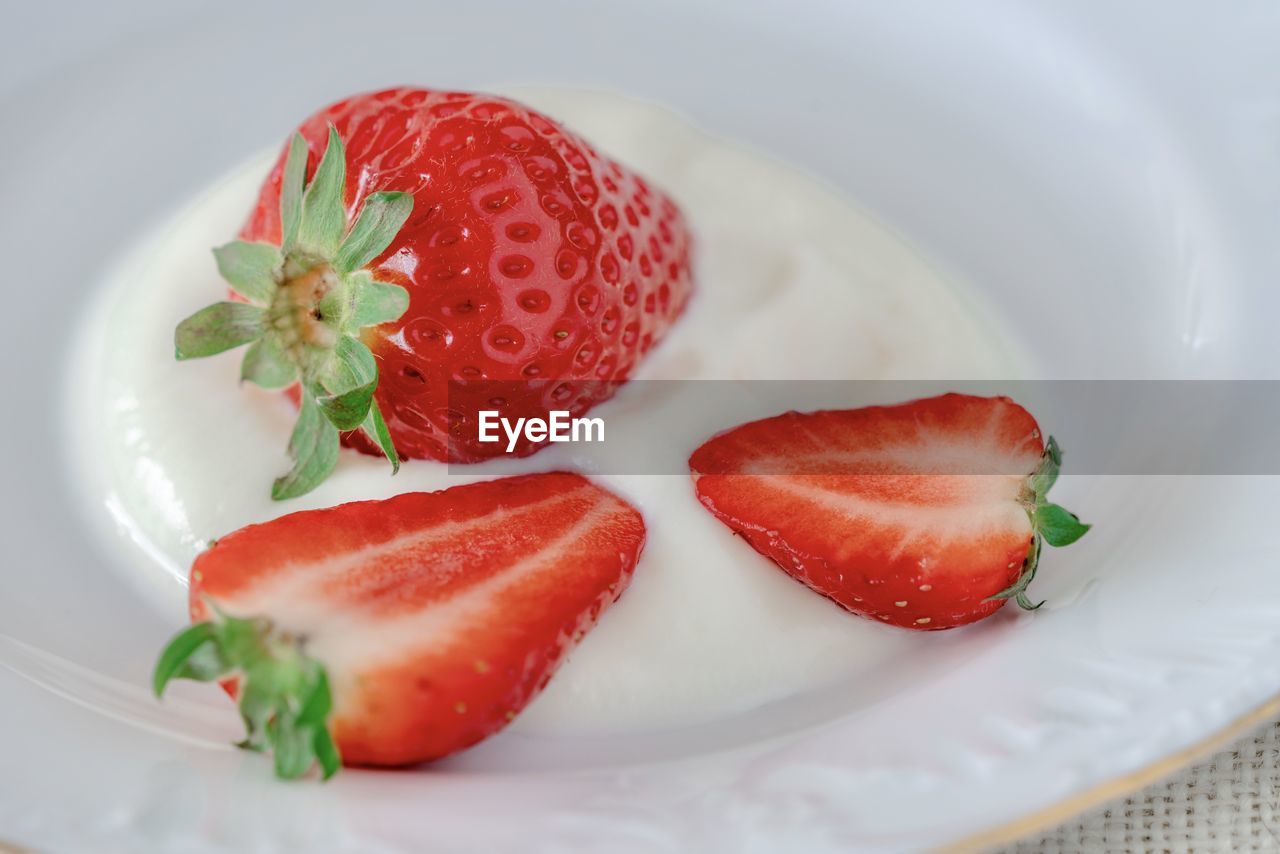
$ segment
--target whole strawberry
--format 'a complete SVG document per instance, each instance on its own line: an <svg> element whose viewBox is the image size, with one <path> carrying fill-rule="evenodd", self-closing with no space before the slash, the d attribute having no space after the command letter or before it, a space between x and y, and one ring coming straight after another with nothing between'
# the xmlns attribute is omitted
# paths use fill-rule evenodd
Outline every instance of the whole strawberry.
<svg viewBox="0 0 1280 854"><path fill-rule="evenodd" d="M949 394L893 406L785 414L738 426L707 441L689 459L698 498L708 510L786 572L851 611L894 625L921 630L945 629L982 619L1013 598L1022 608L1036 609L1025 592L1038 567L1043 543L1061 547L1077 541L1090 527L1046 497L1057 478L1063 458L1054 439L1045 440L1034 418L1011 399Z"/></svg>
<svg viewBox="0 0 1280 854"><path fill-rule="evenodd" d="M508 99L475 94L400 88L350 98L322 110L303 122L263 186L240 240L215 250L220 271L243 300L215 304L182 322L175 337L178 359L201 357L249 343L242 376L268 389L299 385L300 416L289 446L296 464L272 489L277 499L299 495L317 485L336 465L339 437L363 451L386 454L396 466L401 457L473 462L505 452L505 443L478 443L477 412L487 408L509 418L545 416L552 408L579 415L606 398L668 330L691 296L690 234L673 200L546 117ZM539 447L522 438L515 453L530 454Z"/></svg>

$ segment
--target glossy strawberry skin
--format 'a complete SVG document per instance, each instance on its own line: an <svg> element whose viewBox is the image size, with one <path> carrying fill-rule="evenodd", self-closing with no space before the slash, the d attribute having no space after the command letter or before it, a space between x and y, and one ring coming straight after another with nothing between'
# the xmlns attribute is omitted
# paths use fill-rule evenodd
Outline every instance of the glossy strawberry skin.
<svg viewBox="0 0 1280 854"><path fill-rule="evenodd" d="M415 201L412 215L390 247L370 266L377 279L402 285L410 291L410 308L399 320L367 330L365 339L379 361L380 379L377 396L397 450L405 457L475 461L503 453L506 445L477 442L476 412L495 408L508 418L545 416L552 408L582 415L630 375L646 352L662 339L683 310L692 290L691 238L680 211L669 197L543 115L501 97L400 88L350 98L317 112L298 127L310 150L309 175L324 150L328 124L336 127L347 148L347 214L353 215L369 192L410 191ZM278 243L282 154L264 185L241 238ZM491 385L481 380L518 381L495 400ZM344 441L371 453L376 451L361 434L349 434ZM522 439L515 452L523 456L538 449Z"/></svg>
<svg viewBox="0 0 1280 854"><path fill-rule="evenodd" d="M917 631L945 629L981 620L1005 604L989 598L1013 584L1020 576L1034 533L1024 504L1027 477L1035 471L1045 445L1037 424L1026 410L1006 398L979 398L954 394L895 406L802 414L793 412L734 428L704 443L689 460L699 499L708 510L791 576L854 613Z"/></svg>
<svg viewBox="0 0 1280 854"><path fill-rule="evenodd" d="M292 514L224 536L196 560L191 573L190 608L193 623L209 618L212 604L231 616L265 616L280 630L305 639L303 649L326 668L335 699L331 730L346 765L402 765L438 759L469 746L500 730L545 686L564 657L626 587L644 544L645 530L640 514L620 499L577 475L554 473L515 477Z"/></svg>

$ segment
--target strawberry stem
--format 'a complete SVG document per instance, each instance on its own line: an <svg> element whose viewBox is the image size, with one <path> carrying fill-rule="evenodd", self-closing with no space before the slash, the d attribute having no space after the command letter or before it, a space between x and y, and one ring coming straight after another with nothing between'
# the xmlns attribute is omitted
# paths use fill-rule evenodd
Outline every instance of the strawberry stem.
<svg viewBox="0 0 1280 854"><path fill-rule="evenodd" d="M1035 577L1039 565L1043 543L1055 547L1062 547L1075 542L1087 533L1091 525L1081 522L1079 518L1062 507L1047 500L1047 494L1056 482L1061 471L1062 453L1055 439L1050 435L1036 471L1028 477L1023 500L1032 528L1032 539L1018 577L1012 585L989 597L984 601L996 601L1014 599L1019 606L1027 610L1036 610L1044 604L1044 600L1033 604L1026 593L1027 587Z"/></svg>
<svg viewBox="0 0 1280 854"><path fill-rule="evenodd" d="M304 404L288 448L295 465L276 481L272 495L277 500L303 495L324 480L336 465L338 431L360 430L373 440L398 471L400 460L374 396L378 381L377 361L360 339L361 329L399 319L408 308L408 292L398 285L376 281L365 267L389 247L412 212L413 196L400 192L377 192L367 196L354 223L348 223L343 202L346 162L344 145L335 128L330 126L327 147L310 183L305 181L308 152L305 140L296 133L290 143L283 172L280 202L282 245L236 241L213 250L220 273L245 302L222 302L206 308L179 323L175 333L175 349L178 360L209 356L250 343L242 364L241 377L269 389L301 383Z"/></svg>
<svg viewBox="0 0 1280 854"><path fill-rule="evenodd" d="M303 654L300 640L276 630L270 620L233 618L214 609L216 618L188 627L173 638L160 655L153 676L153 691L160 698L169 682L177 677L204 682L236 677L239 711L246 727L246 737L236 745L254 751L272 750L276 775L286 780L303 776L318 762L324 780L334 775L342 762L326 723L333 707L327 674L321 663Z"/></svg>

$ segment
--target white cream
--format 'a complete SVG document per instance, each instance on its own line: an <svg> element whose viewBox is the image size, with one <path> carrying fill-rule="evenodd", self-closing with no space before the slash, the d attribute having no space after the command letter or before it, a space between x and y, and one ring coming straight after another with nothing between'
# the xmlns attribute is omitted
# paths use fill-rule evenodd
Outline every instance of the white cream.
<svg viewBox="0 0 1280 854"><path fill-rule="evenodd" d="M601 93L520 89L515 95L547 111L669 190L685 210L698 235L698 291L686 315L636 375L648 379L903 379L1010 376L1016 361L972 306L888 230L795 170L707 136L664 109ZM271 160L263 154L218 184L146 239L114 269L84 330L73 367L74 395L68 414L92 515L115 520L108 540L122 570L178 622L185 609L185 570L204 541L239 527L296 510L419 490L433 490L493 475L491 467L451 478L443 464L412 460L392 479L386 462L345 450L336 473L314 493L282 505L269 500L270 479L289 467L284 450L295 411L280 395L237 384L237 354L180 364L173 360L172 329L181 318L225 294L209 249L235 235ZM598 479L642 509L648 525L648 544L630 589L513 726L529 733L642 731L712 721L837 680L855 680L923 641L919 636L860 620L798 584L733 536L697 504L687 475L606 475ZM634 386L591 413L605 417L610 432L653 431L681 405L657 385ZM583 458L573 447L554 446L503 470L537 471L566 466Z"/></svg>

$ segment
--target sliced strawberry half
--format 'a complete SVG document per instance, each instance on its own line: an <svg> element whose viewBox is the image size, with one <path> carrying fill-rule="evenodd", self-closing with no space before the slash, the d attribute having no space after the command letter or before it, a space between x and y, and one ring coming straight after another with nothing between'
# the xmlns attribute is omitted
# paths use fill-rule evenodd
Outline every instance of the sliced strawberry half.
<svg viewBox="0 0 1280 854"><path fill-rule="evenodd" d="M1013 400L949 394L894 406L807 413L791 412L736 427L711 439L696 450L689 461L699 499L708 510L786 572L850 611L903 627L928 630L949 628L987 617L1011 598L1027 609L1037 608L1025 595L1038 565L1042 542L1061 547L1079 539L1090 527L1045 497L1058 476L1062 456L1052 437L1046 445L1035 419Z"/></svg>
<svg viewBox="0 0 1280 854"><path fill-rule="evenodd" d="M470 746L503 728L544 687L565 655L627 586L646 537L641 515L618 497L574 474L552 473L515 477L292 514L227 535L196 559L191 572L190 609L194 625L173 639L157 665L154 688L159 695L172 677L222 681L237 700L249 734L241 746L273 750L277 774L287 778L303 775L318 761L327 777L342 763L353 765L402 765L436 759Z"/></svg>

